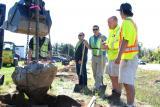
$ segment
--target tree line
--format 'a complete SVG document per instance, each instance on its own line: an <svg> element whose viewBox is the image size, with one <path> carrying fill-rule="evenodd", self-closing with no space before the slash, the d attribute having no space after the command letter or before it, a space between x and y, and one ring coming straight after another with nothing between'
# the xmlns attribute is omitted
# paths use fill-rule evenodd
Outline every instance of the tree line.
<svg viewBox="0 0 160 107"><path fill-rule="evenodd" d="M61 54L66 55L72 57L74 57L75 50L73 45L71 44L60 43L56 43L52 46L53 54L53 55L57 54Z"/></svg>
<svg viewBox="0 0 160 107"><path fill-rule="evenodd" d="M139 59L141 59L147 62L148 63L156 63L160 64L160 46L154 49L152 49L142 48L142 43L139 43L138 47L139 45L139 55L138 53Z"/></svg>
<svg viewBox="0 0 160 107"><path fill-rule="evenodd" d="M143 48L143 45L140 41L138 44L139 49L139 53L138 55L139 59L141 59L147 62L148 63L156 63L160 64L160 46L154 49L151 49ZM74 57L75 49L73 45L72 44L62 43L56 43L52 46L53 50L52 48L53 52L53 54L64 54L70 56L70 57Z"/></svg>

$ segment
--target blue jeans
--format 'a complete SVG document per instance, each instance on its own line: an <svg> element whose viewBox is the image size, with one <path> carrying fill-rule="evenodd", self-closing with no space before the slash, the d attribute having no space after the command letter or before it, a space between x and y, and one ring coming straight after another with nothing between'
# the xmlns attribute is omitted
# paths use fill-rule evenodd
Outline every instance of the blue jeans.
<svg viewBox="0 0 160 107"><path fill-rule="evenodd" d="M84 62L82 66L82 71L80 76L80 71L81 63L80 65L77 61L76 63L76 69L79 80L79 85L87 86L87 75L86 62Z"/></svg>

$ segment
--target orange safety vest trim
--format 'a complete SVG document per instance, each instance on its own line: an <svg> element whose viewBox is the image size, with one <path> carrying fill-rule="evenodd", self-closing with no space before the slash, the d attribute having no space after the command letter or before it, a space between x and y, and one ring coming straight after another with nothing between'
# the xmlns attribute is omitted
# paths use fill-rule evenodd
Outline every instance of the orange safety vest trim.
<svg viewBox="0 0 160 107"><path fill-rule="evenodd" d="M135 41L133 45L127 45L127 47L126 47L124 52L122 53L127 53L138 52L139 51L138 46L138 38L137 37L138 37L137 35L135 40ZM122 29L121 27L120 33L120 37L119 44L120 44L121 44L123 39L122 40L123 36L122 33ZM131 21L134 25L136 29L137 29L137 28L133 21L131 19ZM121 45L118 45L120 46L121 46Z"/></svg>

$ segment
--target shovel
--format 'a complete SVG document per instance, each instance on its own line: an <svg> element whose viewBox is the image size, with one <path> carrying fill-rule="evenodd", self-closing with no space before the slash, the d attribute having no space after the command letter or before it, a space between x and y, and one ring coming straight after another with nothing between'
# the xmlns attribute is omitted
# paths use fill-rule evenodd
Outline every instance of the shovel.
<svg viewBox="0 0 160 107"><path fill-rule="evenodd" d="M0 75L0 85L3 85L4 81L4 75Z"/></svg>

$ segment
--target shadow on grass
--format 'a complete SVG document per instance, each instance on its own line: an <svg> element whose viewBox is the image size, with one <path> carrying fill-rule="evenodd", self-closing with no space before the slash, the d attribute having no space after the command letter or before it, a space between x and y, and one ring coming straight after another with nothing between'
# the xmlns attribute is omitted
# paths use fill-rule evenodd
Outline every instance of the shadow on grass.
<svg viewBox="0 0 160 107"><path fill-rule="evenodd" d="M84 86L77 84L75 84L73 91L73 92L78 93L83 93L84 95L93 96L94 95L92 90L87 87L88 86Z"/></svg>
<svg viewBox="0 0 160 107"><path fill-rule="evenodd" d="M109 105L110 104L112 106L119 106L123 107L127 105L126 104L123 100L119 99L116 99L112 100L114 99L111 100L107 99Z"/></svg>

